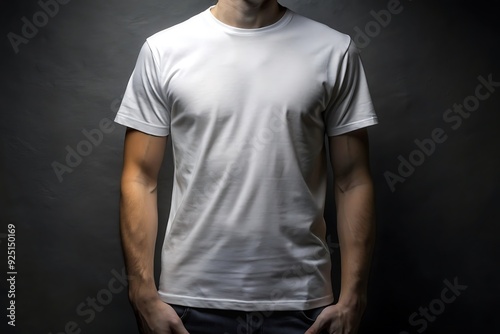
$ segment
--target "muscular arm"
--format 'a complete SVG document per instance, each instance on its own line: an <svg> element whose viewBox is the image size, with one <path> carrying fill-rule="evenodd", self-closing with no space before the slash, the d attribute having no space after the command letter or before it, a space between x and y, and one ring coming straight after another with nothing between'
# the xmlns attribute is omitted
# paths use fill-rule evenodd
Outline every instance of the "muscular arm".
<svg viewBox="0 0 500 334"><path fill-rule="evenodd" d="M375 236L375 222L373 185L369 169L368 138L366 128L341 135L329 137L330 158L334 174L334 189L337 212L337 227L341 256L341 290L337 303L324 309L311 327L304 334L321 334L324 330L331 334L356 334L366 305L367 283Z"/></svg>
<svg viewBox="0 0 500 334"><path fill-rule="evenodd" d="M127 129L124 146L124 164L121 182L120 217L120 230L127 271L129 279L129 297L135 312L140 333L151 334L188 334L181 320L171 306L163 302L159 297L154 278L154 257L158 223L157 208L157 182L159 170L161 166L168 137L162 137L152 136L133 129Z"/></svg>
<svg viewBox="0 0 500 334"><path fill-rule="evenodd" d="M366 294L369 270L374 242L375 234L375 222L373 184L369 169L368 136L365 128L342 135L329 137L330 157L334 175L334 189L337 212L337 226L341 256L341 289L338 303L362 311L366 303Z"/></svg>
<svg viewBox="0 0 500 334"><path fill-rule="evenodd" d="M127 129L124 146L124 163L121 181L120 216L120 230L123 248L129 280L129 296L132 302L136 302L141 298L147 297L154 298L157 294L154 278L154 256L158 222L157 211L157 178L163 158L167 137L156 137L131 129Z"/></svg>

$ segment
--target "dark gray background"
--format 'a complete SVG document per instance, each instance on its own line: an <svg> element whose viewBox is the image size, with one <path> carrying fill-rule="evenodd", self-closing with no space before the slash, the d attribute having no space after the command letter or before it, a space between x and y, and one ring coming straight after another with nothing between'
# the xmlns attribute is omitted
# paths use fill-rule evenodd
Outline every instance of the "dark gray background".
<svg viewBox="0 0 500 334"><path fill-rule="evenodd" d="M82 131L97 129L104 118L112 119L145 38L157 31L171 26L205 9L214 2L202 0L163 1L73 0L60 6L58 13L15 53L7 36L10 31L20 36L24 17L31 21L41 9L37 1L2 1L1 86L1 210L0 251L2 255L0 333L63 333L72 323L83 333L136 333L136 325L123 285L113 280L114 272L122 272L124 266L118 232L118 198L124 128L117 125L102 136L102 141L69 172L58 179L53 168L54 161L64 165L68 147L74 149L86 139ZM370 285L369 302L361 333L498 333L499 261L499 153L500 87L454 130L443 119L446 110L474 94L479 75L500 82L498 19L494 5L497 1L473 1L401 0L402 11L392 16L390 24L370 33L374 36L360 48L380 123L370 129L372 166L376 189L378 238ZM356 27L364 31L367 24L375 19L369 12L386 9L389 0L296 0L281 3L300 13L356 37ZM414 141L429 138L434 128L442 128L447 137L404 182L391 189L384 175L387 171L398 174L399 155L407 159L417 147ZM9 327L6 319L7 226L10 222L16 226L16 329ZM160 236L164 230L169 210L172 170L171 152L169 147L160 179ZM446 285L445 280L467 286L452 303L438 302ZM409 322L409 315L431 305L437 315L425 325ZM90 322L87 303L97 296L105 303ZM332 230L335 223L333 205L329 195L326 216ZM338 270L338 253L332 236L333 259ZM108 291L112 281L115 293Z"/></svg>

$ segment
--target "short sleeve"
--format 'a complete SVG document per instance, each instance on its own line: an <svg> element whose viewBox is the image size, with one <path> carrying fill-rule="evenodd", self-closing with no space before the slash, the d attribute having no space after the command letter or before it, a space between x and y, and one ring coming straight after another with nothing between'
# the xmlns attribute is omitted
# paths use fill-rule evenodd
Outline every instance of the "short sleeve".
<svg viewBox="0 0 500 334"><path fill-rule="evenodd" d="M170 111L166 105L161 86L158 79L158 67L156 63L151 49L147 41L143 45L141 49L134 69L129 80L122 102L115 118L115 122L125 126L133 128L152 135L161 136L167 136L170 132Z"/></svg>
<svg viewBox="0 0 500 334"><path fill-rule="evenodd" d="M334 83L329 102L324 112L325 131L328 136L339 135L378 123L377 117L373 105L358 48L351 39L347 50L341 60L340 64L332 64L329 69L331 78Z"/></svg>

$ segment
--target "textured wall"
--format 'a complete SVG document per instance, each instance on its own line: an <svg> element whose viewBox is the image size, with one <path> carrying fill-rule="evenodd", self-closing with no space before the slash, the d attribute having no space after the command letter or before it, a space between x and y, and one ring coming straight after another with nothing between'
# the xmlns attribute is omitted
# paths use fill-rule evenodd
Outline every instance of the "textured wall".
<svg viewBox="0 0 500 334"><path fill-rule="evenodd" d="M291 0L281 2L298 12L351 35L360 46L380 124L370 129L372 166L377 195L378 239L371 280L369 304L361 333L496 333L500 328L492 309L498 309L500 215L497 207L500 193L499 159L500 52L499 31L493 4L499 1L361 0ZM135 322L127 298L118 230L118 193L124 129L111 123L145 37L173 25L207 8L213 2L201 0L163 1L25 0L2 2L1 84L1 136L0 195L1 308L0 333L136 333ZM172 167L169 148L160 180L160 235L164 231L169 209ZM8 224L15 224L16 253L15 298L7 297L12 285L7 280ZM16 328L9 326L6 308L15 299ZM330 239L335 262L338 269L338 252L334 236ZM326 213L330 226L335 223L331 201Z"/></svg>

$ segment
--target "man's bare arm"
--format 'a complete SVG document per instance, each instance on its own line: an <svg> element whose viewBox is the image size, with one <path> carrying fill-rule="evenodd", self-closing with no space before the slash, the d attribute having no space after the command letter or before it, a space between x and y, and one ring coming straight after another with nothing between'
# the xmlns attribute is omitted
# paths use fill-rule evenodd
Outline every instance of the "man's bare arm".
<svg viewBox="0 0 500 334"><path fill-rule="evenodd" d="M163 334L180 333L187 333L176 313L169 305L161 301L158 294L154 278L154 258L158 224L157 195L157 183L159 171L161 166L168 137L159 137L150 135L129 128L126 133L124 147L124 162L121 180L120 215L120 229L122 244L129 281L129 297L135 312L141 333L159 333Z"/></svg>
<svg viewBox="0 0 500 334"><path fill-rule="evenodd" d="M334 176L334 190L337 209L337 226L341 255L341 289L338 302L348 305L355 303L364 308L366 301L366 292L375 236L374 190L369 165L369 154L367 129L363 129L342 135L329 137L330 155Z"/></svg>
<svg viewBox="0 0 500 334"><path fill-rule="evenodd" d="M159 137L151 136L133 129L127 129L124 145L124 161L121 182L120 215L120 229L124 254L129 278L129 296L133 302L140 295L156 295L157 291L154 279L154 255L158 224L157 209L157 179L163 158L167 137Z"/></svg>
<svg viewBox="0 0 500 334"><path fill-rule="evenodd" d="M368 137L366 128L341 135L329 137L329 148L331 162L334 174L334 189L337 212L337 227L341 256L341 292L336 304L325 308L306 334L317 334L326 329L329 333L353 334L357 332L366 304L368 278L374 243L375 231L374 197L373 184L369 168Z"/></svg>

